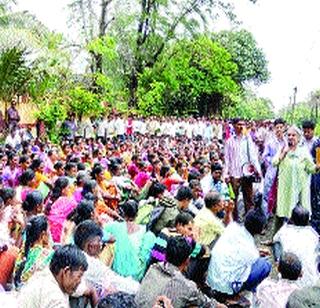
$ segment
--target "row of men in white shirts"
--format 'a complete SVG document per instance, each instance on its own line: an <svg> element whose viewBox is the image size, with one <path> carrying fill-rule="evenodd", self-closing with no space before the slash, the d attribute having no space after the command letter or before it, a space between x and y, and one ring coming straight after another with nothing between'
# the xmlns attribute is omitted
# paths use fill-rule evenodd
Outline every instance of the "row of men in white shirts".
<svg viewBox="0 0 320 308"><path fill-rule="evenodd" d="M214 138L223 139L223 122L218 120L197 120L192 118L188 119L177 119L161 118L161 120L151 117L146 119L142 118L133 118L131 121L126 118L118 117L114 116L103 119L102 121L92 122L88 119L78 125L78 135L88 138L97 136L98 137L110 137L127 134L128 130L127 130L131 125L132 134L142 134L159 135L157 136L165 135L174 136L178 135L182 136L184 135L190 138L201 136L209 141Z"/></svg>

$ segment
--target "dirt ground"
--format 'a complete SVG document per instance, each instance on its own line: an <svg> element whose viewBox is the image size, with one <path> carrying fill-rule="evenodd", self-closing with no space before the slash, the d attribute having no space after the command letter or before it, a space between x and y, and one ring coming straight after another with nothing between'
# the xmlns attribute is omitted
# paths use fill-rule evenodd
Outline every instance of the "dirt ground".
<svg viewBox="0 0 320 308"><path fill-rule="evenodd" d="M259 248L261 248L268 249L270 252L270 256L267 258L271 261L272 265L272 271L271 276L272 278L276 278L277 276L277 271L272 253L272 247L268 246L264 246L260 243L267 241L272 240L273 234L274 220L271 218L268 222L267 226L264 231L263 234L256 237L256 243Z"/></svg>

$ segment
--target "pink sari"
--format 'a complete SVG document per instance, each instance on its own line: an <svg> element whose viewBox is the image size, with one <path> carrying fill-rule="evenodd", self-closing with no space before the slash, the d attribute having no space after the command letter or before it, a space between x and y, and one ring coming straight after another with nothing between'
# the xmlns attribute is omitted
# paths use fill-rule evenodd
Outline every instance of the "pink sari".
<svg viewBox="0 0 320 308"><path fill-rule="evenodd" d="M48 220L50 225L50 230L52 237L53 241L56 243L60 243L61 239L62 229L63 231L63 225L66 219L69 214L77 205L76 201L72 198L68 197L59 197L53 204L51 208L50 213L48 216Z"/></svg>

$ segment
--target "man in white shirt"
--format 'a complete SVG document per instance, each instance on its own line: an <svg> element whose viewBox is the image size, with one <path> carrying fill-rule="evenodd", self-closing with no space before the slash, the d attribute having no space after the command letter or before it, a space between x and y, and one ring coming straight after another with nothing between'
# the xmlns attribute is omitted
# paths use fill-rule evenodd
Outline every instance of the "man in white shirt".
<svg viewBox="0 0 320 308"><path fill-rule="evenodd" d="M108 122L107 118L103 118L99 121L97 129L97 137L100 138L106 139L108 132Z"/></svg>
<svg viewBox="0 0 320 308"><path fill-rule="evenodd" d="M123 119L119 115L115 120L114 125L115 129L115 133L116 135L120 140L124 140L126 127L125 128L125 123Z"/></svg>
<svg viewBox="0 0 320 308"><path fill-rule="evenodd" d="M314 285L320 278L317 266L317 261L319 257L319 237L317 233L309 224L309 211L302 207L297 206L293 209L290 221L292 223L283 225L281 229L276 233L273 239L275 255L275 259L278 261L280 257L279 251L282 252L294 253L298 257L302 264L302 268L303 274L297 283L299 287L306 287ZM280 249L276 248L280 246Z"/></svg>
<svg viewBox="0 0 320 308"><path fill-rule="evenodd" d="M21 290L18 298L19 306L21 308L70 308L69 295L74 295L81 281L81 279L88 266L85 255L75 245L67 245L58 249L54 254L50 263L50 268L35 274ZM81 296L86 294L94 297L94 302L98 301L96 300L95 293L84 287L77 295Z"/></svg>
<svg viewBox="0 0 320 308"><path fill-rule="evenodd" d="M315 124L313 121L305 120L302 124L303 133L304 137L302 142L308 149L310 154L314 144L317 139L314 135Z"/></svg>
<svg viewBox="0 0 320 308"><path fill-rule="evenodd" d="M13 127L8 135L5 140L5 144L7 144L11 146L12 148L16 149L21 143L20 131L17 129Z"/></svg>
<svg viewBox="0 0 320 308"><path fill-rule="evenodd" d="M235 222L229 224L211 251L211 258L208 271L207 284L214 290L222 294L229 295L235 295L243 290L254 291L259 284L269 275L272 265L264 258L260 257L260 254L266 253L262 251L259 253L254 240L254 236L261 233L266 223L266 217L260 209L255 209L248 212L245 218L244 227Z"/></svg>

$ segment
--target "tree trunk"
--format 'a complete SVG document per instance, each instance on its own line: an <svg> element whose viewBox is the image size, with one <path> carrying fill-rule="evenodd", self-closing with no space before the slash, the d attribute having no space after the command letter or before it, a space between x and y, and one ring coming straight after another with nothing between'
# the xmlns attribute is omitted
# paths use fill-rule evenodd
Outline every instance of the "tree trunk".
<svg viewBox="0 0 320 308"><path fill-rule="evenodd" d="M129 80L129 91L130 95L129 100L129 107L135 108L137 103L137 98L138 80L138 73L133 67Z"/></svg>

